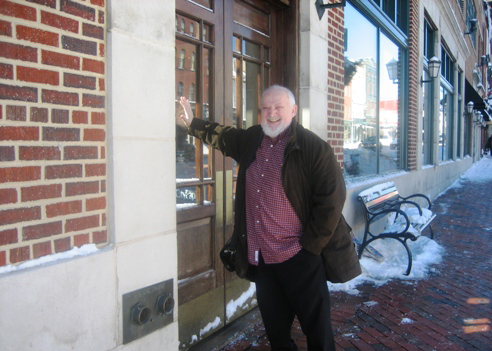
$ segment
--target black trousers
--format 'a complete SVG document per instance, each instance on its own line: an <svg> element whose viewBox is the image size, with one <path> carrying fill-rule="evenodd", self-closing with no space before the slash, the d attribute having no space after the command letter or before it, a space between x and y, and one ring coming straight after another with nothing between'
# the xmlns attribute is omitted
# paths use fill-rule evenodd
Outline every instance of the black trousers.
<svg viewBox="0 0 492 351"><path fill-rule="evenodd" d="M295 345L291 339L291 329L295 316L297 316L303 332L307 336L308 351L336 351L331 323L330 308L330 298L321 257L302 249L299 253L290 259L280 264L266 264L260 254L260 257L256 279L256 291L258 304L272 351L295 350Z"/></svg>

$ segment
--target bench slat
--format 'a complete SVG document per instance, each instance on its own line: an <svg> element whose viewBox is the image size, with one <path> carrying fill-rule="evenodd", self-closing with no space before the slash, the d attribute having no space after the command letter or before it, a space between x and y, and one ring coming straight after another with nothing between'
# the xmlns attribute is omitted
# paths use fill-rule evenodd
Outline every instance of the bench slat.
<svg viewBox="0 0 492 351"><path fill-rule="evenodd" d="M366 206L369 208L375 207L375 206L381 204L379 203L384 202L394 197L398 197L398 191L394 191L389 193L388 193L372 200L368 202L366 202Z"/></svg>

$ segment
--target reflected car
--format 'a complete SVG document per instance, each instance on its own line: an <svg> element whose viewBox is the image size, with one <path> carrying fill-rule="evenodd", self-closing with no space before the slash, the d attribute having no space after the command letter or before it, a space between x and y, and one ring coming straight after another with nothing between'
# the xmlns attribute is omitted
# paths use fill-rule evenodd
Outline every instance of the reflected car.
<svg viewBox="0 0 492 351"><path fill-rule="evenodd" d="M390 149L392 149L392 150L397 148L398 143L397 139L392 139L390 145Z"/></svg>
<svg viewBox="0 0 492 351"><path fill-rule="evenodd" d="M376 149L377 141L375 136L371 136L369 137L368 137L363 141L359 144L359 147L374 149ZM380 142L379 145L380 149L382 149L382 145Z"/></svg>
<svg viewBox="0 0 492 351"><path fill-rule="evenodd" d="M387 146L389 147L391 143L392 139L387 135L383 135L381 136L380 137L380 142L383 146Z"/></svg>

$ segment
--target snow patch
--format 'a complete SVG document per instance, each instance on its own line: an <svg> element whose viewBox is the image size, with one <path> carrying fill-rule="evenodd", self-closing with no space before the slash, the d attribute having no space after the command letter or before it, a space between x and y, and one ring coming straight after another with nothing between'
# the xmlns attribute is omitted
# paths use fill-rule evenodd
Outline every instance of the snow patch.
<svg viewBox="0 0 492 351"><path fill-rule="evenodd" d="M247 300L254 296L254 295L256 291L256 286L254 283L250 283L248 290L243 293L237 300L232 300L232 298L228 304L227 303L226 309L227 319L229 319L233 317L236 312L238 308L247 309L249 306L245 304ZM255 299L253 302L256 301Z"/></svg>
<svg viewBox="0 0 492 351"><path fill-rule="evenodd" d="M400 324L412 324L414 321L412 319L408 318L404 318L402 319Z"/></svg>
<svg viewBox="0 0 492 351"><path fill-rule="evenodd" d="M438 197L446 193L448 190L456 188L463 188L463 181L469 181L479 183L484 183L492 181L492 158L487 157L483 157L481 160L473 164L466 172L462 174L460 178L456 180L453 184L438 196Z"/></svg>
<svg viewBox="0 0 492 351"><path fill-rule="evenodd" d="M75 247L68 251L63 252L45 256L25 262L21 264L15 266L11 265L0 267L0 274L13 272L29 268L35 267L62 260L72 258L78 256L83 256L91 254L98 251L98 249L95 244L87 244L80 247Z"/></svg>
<svg viewBox="0 0 492 351"><path fill-rule="evenodd" d="M408 257L406 251L401 243L394 239L379 239L370 244L385 257L382 261L378 262L370 258L363 257L359 260L362 267L362 274L348 282L340 284L335 284L328 282L329 291L339 291L347 293L351 295L359 295L357 287L366 283L370 283L379 286L383 285L393 279L408 280L423 279L429 276L433 270L432 266L441 263L444 251L444 248L433 240L425 236L421 236L415 241L406 241L412 253L413 260L411 273L407 276L403 275L406 270L408 263Z"/></svg>
<svg viewBox="0 0 492 351"><path fill-rule="evenodd" d="M220 326L221 322L221 318L219 318L218 315L214 321L207 324L204 328L200 330L200 337L202 337L207 334L212 330L214 330L218 328Z"/></svg>

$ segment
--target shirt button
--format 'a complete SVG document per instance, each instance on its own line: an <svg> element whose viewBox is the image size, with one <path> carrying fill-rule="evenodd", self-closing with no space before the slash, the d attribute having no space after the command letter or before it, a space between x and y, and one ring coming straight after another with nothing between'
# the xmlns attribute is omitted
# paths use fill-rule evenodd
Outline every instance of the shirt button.
<svg viewBox="0 0 492 351"><path fill-rule="evenodd" d="M266 162L268 162L268 159L266 159Z"/></svg>
<svg viewBox="0 0 492 351"><path fill-rule="evenodd" d="M261 174L261 177L264 177L264 174Z"/></svg>
<svg viewBox="0 0 492 351"><path fill-rule="evenodd" d="M260 191L258 188L257 192L259 193Z"/></svg>

